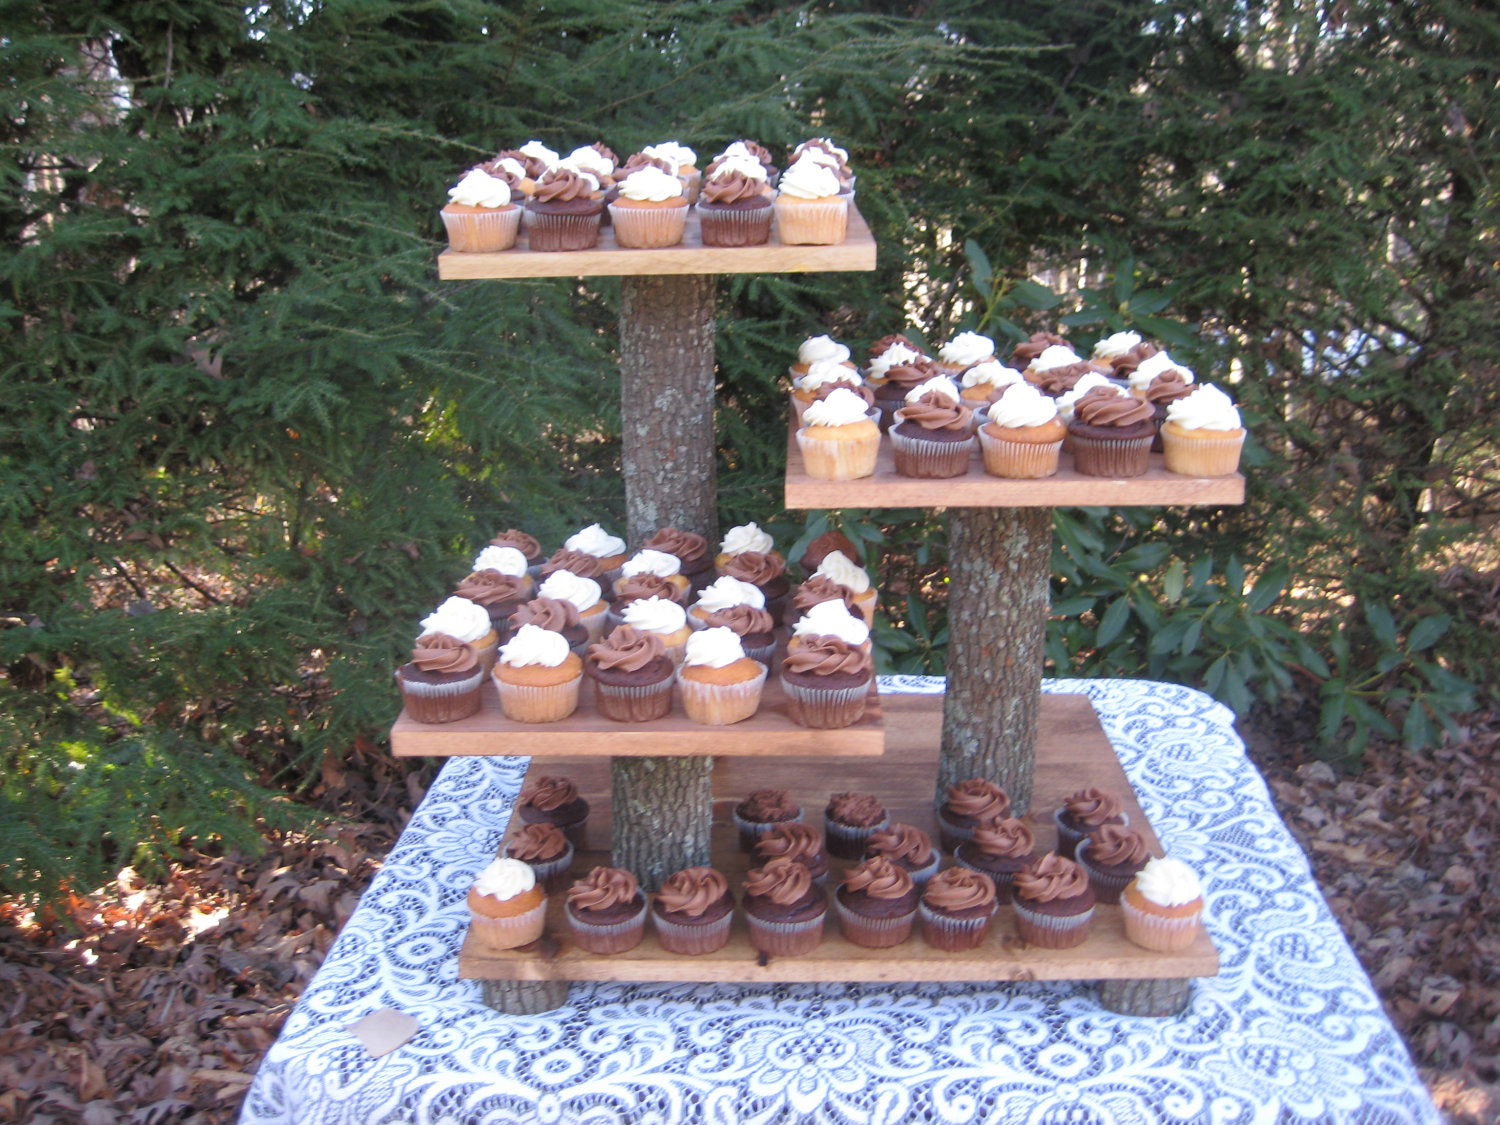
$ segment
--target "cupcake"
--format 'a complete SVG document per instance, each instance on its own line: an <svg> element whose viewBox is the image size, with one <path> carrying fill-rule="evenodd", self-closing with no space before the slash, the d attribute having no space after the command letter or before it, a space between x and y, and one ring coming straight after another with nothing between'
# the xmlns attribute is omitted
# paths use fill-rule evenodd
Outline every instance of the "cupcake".
<svg viewBox="0 0 1500 1125"><path fill-rule="evenodd" d="M746 873L743 904L751 942L760 953L773 956L788 956L808 953L820 944L827 905L822 889L814 885L808 867L789 858L779 857Z"/></svg>
<svg viewBox="0 0 1500 1125"><path fill-rule="evenodd" d="M954 386L953 400L958 400L956 386L941 373L935 362L924 356L912 360L890 366L877 378L874 373L879 365L871 365L871 377L866 381L873 393L873 401L878 411L879 429L887 433L897 421L897 412L909 404L912 392L936 379L944 379Z"/></svg>
<svg viewBox="0 0 1500 1125"><path fill-rule="evenodd" d="M972 331L958 333L952 340L940 347L936 358L940 369L944 374L956 376L977 364L995 360L994 340Z"/></svg>
<svg viewBox="0 0 1500 1125"><path fill-rule="evenodd" d="M1054 818L1058 834L1057 852L1066 858L1073 858L1076 847L1086 836L1107 824L1126 826L1129 822L1120 798L1092 787L1073 793L1055 813Z"/></svg>
<svg viewBox="0 0 1500 1125"><path fill-rule="evenodd" d="M615 597L606 614L606 628L616 628L625 623L624 610L634 602L650 598L654 598L681 603L685 593L667 579L651 574L642 574L616 580Z"/></svg>
<svg viewBox="0 0 1500 1125"><path fill-rule="evenodd" d="M863 718L874 673L872 654L863 647L855 647L834 636L808 635L794 652L789 652L782 662L781 683L791 702L790 715L795 723L813 729L837 729L851 726ZM857 858L856 853L843 858Z"/></svg>
<svg viewBox="0 0 1500 1125"><path fill-rule="evenodd" d="M661 528L643 544L643 548L669 554L679 559L679 573L687 578L691 589L696 590L709 581L712 575L713 561L709 555L707 541L702 535L673 528Z"/></svg>
<svg viewBox="0 0 1500 1125"><path fill-rule="evenodd" d="M1067 428L1059 418L1056 404L1031 385L1025 383L1008 388L999 399L988 407L985 423L979 427L978 436L986 472L994 476L1011 479L1039 479L1056 474Z"/></svg>
<svg viewBox="0 0 1500 1125"><path fill-rule="evenodd" d="M633 600L620 611L624 624L640 632L656 635L662 642L665 655L674 668L679 667L683 661L688 638L692 631L687 622L686 610L675 601L658 597Z"/></svg>
<svg viewBox="0 0 1500 1125"><path fill-rule="evenodd" d="M711 171L702 185L697 204L700 221L700 232L703 245L713 247L735 247L764 245L769 239L773 215L773 196L762 168L739 162L726 162Z"/></svg>
<svg viewBox="0 0 1500 1125"><path fill-rule="evenodd" d="M597 243L604 202L599 182L590 174L556 166L537 181L535 190L526 205L530 249L539 252L577 251L594 247Z"/></svg>
<svg viewBox="0 0 1500 1125"><path fill-rule="evenodd" d="M828 480L850 480L874 475L880 440L879 425L867 416L867 405L858 395L838 387L824 400L810 404L803 417L803 426L796 431L796 438L804 460L805 470L811 478Z"/></svg>
<svg viewBox="0 0 1500 1125"><path fill-rule="evenodd" d="M576 576L602 582L605 568L600 558L583 551L565 547L561 547L545 560L538 569L541 580L561 571L566 571Z"/></svg>
<svg viewBox="0 0 1500 1125"><path fill-rule="evenodd" d="M815 884L822 885L829 871L829 862L823 846L823 837L816 829L801 820L771 824L756 840L753 847L755 862L763 864L779 857L789 858L807 867Z"/></svg>
<svg viewBox="0 0 1500 1125"><path fill-rule="evenodd" d="M1120 900L1126 935L1133 943L1156 952L1180 952L1190 947L1202 928L1203 897L1199 878L1184 862L1171 858L1152 858L1126 888Z"/></svg>
<svg viewBox="0 0 1500 1125"><path fill-rule="evenodd" d="M1011 387L1026 382L1021 372L1003 365L997 359L977 364L965 370L959 380L960 403L976 413L986 409L996 401Z"/></svg>
<svg viewBox="0 0 1500 1125"><path fill-rule="evenodd" d="M660 945L666 952L693 955L715 952L726 944L729 936L734 902L725 875L710 867L691 867L674 873L668 877L654 897L652 905L652 918Z"/></svg>
<svg viewBox="0 0 1500 1125"><path fill-rule="evenodd" d="M627 625L616 628L600 642L589 646L583 669L594 685L594 707L602 717L615 722L646 722L664 717L671 711L674 668L662 637Z"/></svg>
<svg viewBox="0 0 1500 1125"><path fill-rule="evenodd" d="M759 609L765 609L765 596L756 585L740 580L728 575L722 575L700 590L693 606L689 612L689 625L696 630L707 627L708 618L713 614L732 607L744 605Z"/></svg>
<svg viewBox="0 0 1500 1125"><path fill-rule="evenodd" d="M1016 344L1012 352L1011 365L1024 371L1049 347L1057 346L1068 347L1071 352L1069 341L1064 337L1050 332L1038 332L1032 334L1027 340Z"/></svg>
<svg viewBox="0 0 1500 1125"><path fill-rule="evenodd" d="M583 672L582 660L571 651L563 635L533 625L523 625L502 648L493 674L499 693L503 714L516 723L543 723L559 721L571 715L577 707Z"/></svg>
<svg viewBox="0 0 1500 1125"><path fill-rule="evenodd" d="M1096 361L1106 363L1113 369L1125 357L1129 355L1142 344L1142 338L1138 333L1131 331L1121 331L1113 334L1097 342L1092 351L1092 358Z"/></svg>
<svg viewBox="0 0 1500 1125"><path fill-rule="evenodd" d="M888 948L899 944L909 936L917 911L919 892L908 872L885 858L877 856L869 859L847 872L841 885L834 894L842 935L851 943L866 948Z"/></svg>
<svg viewBox="0 0 1500 1125"><path fill-rule="evenodd" d="M722 574L725 567L731 559L740 554L750 552L773 555L785 565L785 559L775 551L773 538L753 522L730 528L721 540L719 552L714 559L714 565L718 573Z"/></svg>
<svg viewBox="0 0 1500 1125"><path fill-rule="evenodd" d="M538 597L518 607L510 617L510 633L507 640L529 624L561 635L573 653L583 655L589 640L587 630L580 621L577 609L571 602L547 597Z"/></svg>
<svg viewBox="0 0 1500 1125"><path fill-rule="evenodd" d="M484 671L488 674L495 664L499 642L499 635L492 626L489 613L482 607L464 598L454 596L445 599L434 612L422 619L419 637L441 634L473 647Z"/></svg>
<svg viewBox="0 0 1500 1125"><path fill-rule="evenodd" d="M910 824L894 822L871 833L866 842L865 856L882 856L908 872L919 889L939 870L942 855L933 847L931 838L926 832Z"/></svg>
<svg viewBox="0 0 1500 1125"><path fill-rule="evenodd" d="M527 864L511 858L499 858L492 861L478 876L468 892L467 900L470 912L470 932L477 941L493 950L509 950L529 944L542 937L546 916L546 897L531 868Z"/></svg>
<svg viewBox="0 0 1500 1125"><path fill-rule="evenodd" d="M608 206L618 245L624 248L658 248L676 245L682 241L688 208L688 201L682 181L677 177L646 166L631 173L620 182L618 194Z"/></svg>
<svg viewBox="0 0 1500 1125"><path fill-rule="evenodd" d="M529 573L534 579L544 558L539 541L527 533L512 528L504 530L491 539L489 545L499 547L510 547L520 551L526 561Z"/></svg>
<svg viewBox="0 0 1500 1125"><path fill-rule="evenodd" d="M521 210L512 199L512 193L507 183L477 168L469 171L448 193L450 201L441 211L451 250L462 253L504 251L514 246L520 226Z"/></svg>
<svg viewBox="0 0 1500 1125"><path fill-rule="evenodd" d="M447 635L434 633L419 638L412 652L410 661L397 669L396 678L408 717L419 723L445 723L464 718L477 712L480 705L480 694L485 674L478 656L473 647Z"/></svg>
<svg viewBox="0 0 1500 1125"><path fill-rule="evenodd" d="M455 586L455 595L480 605L489 615L491 626L498 633L507 629L513 613L530 598L534 582L525 572L518 576L503 574L495 570L475 570Z"/></svg>
<svg viewBox="0 0 1500 1125"><path fill-rule="evenodd" d="M1115 478L1143 476L1149 466L1149 451L1155 434L1154 411L1150 405L1114 388L1101 387L1090 391L1077 401L1073 409L1074 417L1068 428L1076 470L1084 475Z"/></svg>
<svg viewBox="0 0 1500 1125"><path fill-rule="evenodd" d="M551 775L542 775L529 780L521 794L517 806L517 812L525 824L549 824L558 828L576 848L584 848L586 825L590 809L588 802L580 796L574 783L566 777Z"/></svg>
<svg viewBox="0 0 1500 1125"><path fill-rule="evenodd" d="M864 856L865 844L871 833L890 823L886 810L877 797L867 793L841 792L832 794L823 814L826 838L826 849L829 854L842 859L859 860Z"/></svg>
<svg viewBox="0 0 1500 1125"><path fill-rule="evenodd" d="M1094 911L1095 900L1087 876L1075 862L1050 852L1016 875L1013 886L1013 904L1018 934L1028 944L1050 949L1072 948L1086 941Z"/></svg>
<svg viewBox="0 0 1500 1125"><path fill-rule="evenodd" d="M813 138L799 144L792 152L791 158L794 163L801 158L806 157L831 169L839 181L841 194L852 197L855 185L855 178L847 163L848 155L846 150L836 145L828 138Z"/></svg>
<svg viewBox="0 0 1500 1125"><path fill-rule="evenodd" d="M1172 375L1175 381L1190 385L1195 382L1195 374L1192 369L1174 361L1166 351L1159 351L1132 367L1125 377L1128 385L1128 390L1133 396L1144 399L1148 388L1156 379L1164 375Z"/></svg>
<svg viewBox="0 0 1500 1125"><path fill-rule="evenodd" d="M1228 476L1236 471L1247 431L1241 426L1239 413L1227 394L1210 385L1202 385L1196 391L1168 405L1161 435L1166 467L1169 471L1188 476L1205 477Z"/></svg>
<svg viewBox="0 0 1500 1125"><path fill-rule="evenodd" d="M570 571L560 570L547 575L536 590L540 596L570 603L577 609L579 622L584 628L590 643L599 641L605 629L608 603L604 600L601 583L595 579L582 577Z"/></svg>
<svg viewBox="0 0 1500 1125"><path fill-rule="evenodd" d="M711 726L729 725L750 718L758 708L767 672L766 666L745 655L739 638L730 628L718 627L695 631L688 637L684 660L677 674L684 708L689 720Z"/></svg>
<svg viewBox="0 0 1500 1125"><path fill-rule="evenodd" d="M715 166L727 161L747 164L752 161L759 165L761 176L772 187L778 177L779 171L768 148L757 142L744 137L733 142L717 155L704 174L711 176Z"/></svg>
<svg viewBox="0 0 1500 1125"><path fill-rule="evenodd" d="M685 196L689 204L695 203L700 195L701 172L696 165L697 157L694 150L673 140L646 146L642 151L644 155L667 162L671 173L678 178L683 187Z"/></svg>
<svg viewBox="0 0 1500 1125"><path fill-rule="evenodd" d="M918 908L923 936L928 945L945 952L956 952L975 948L983 943L998 909L995 885L986 874L961 867L954 867L936 874L926 883Z"/></svg>
<svg viewBox="0 0 1500 1125"><path fill-rule="evenodd" d="M619 583L637 575L649 574L665 578L680 594L670 600L678 601L689 590L690 581L681 571L681 561L676 555L663 551L650 548L644 548L630 557L620 568L620 577L616 579L614 589L617 594Z"/></svg>
<svg viewBox="0 0 1500 1125"><path fill-rule="evenodd" d="M1107 824L1098 828L1076 845L1075 859L1088 875L1097 901L1111 905L1118 904L1122 891L1151 858L1144 839L1138 832L1119 825Z"/></svg>
<svg viewBox="0 0 1500 1125"><path fill-rule="evenodd" d="M789 366L789 375L795 379L804 377L820 365L829 364L839 367L858 376L857 367L851 359L850 348L824 334L806 338L799 344L797 360Z"/></svg>
<svg viewBox="0 0 1500 1125"><path fill-rule="evenodd" d="M852 609L859 613L867 625L872 625L878 597L867 571L851 557L842 551L834 550L823 556L812 577L826 577L853 595Z"/></svg>
<svg viewBox="0 0 1500 1125"><path fill-rule="evenodd" d="M954 859L961 866L987 874L995 884L1000 902L1010 902L1015 876L1036 861L1035 842L1031 827L1018 818L998 818L982 822L975 827L971 837L958 845Z"/></svg>
<svg viewBox="0 0 1500 1125"><path fill-rule="evenodd" d="M739 581L749 583L761 591L766 610L774 618L782 612L790 586L784 561L780 555L774 552L764 553L745 550L727 561L721 574Z"/></svg>
<svg viewBox="0 0 1500 1125"><path fill-rule="evenodd" d="M567 891L564 911L574 943L587 952L605 955L625 952L639 944L644 934L647 904L634 875L622 869L599 866L594 868L583 878L576 881Z"/></svg>
<svg viewBox="0 0 1500 1125"><path fill-rule="evenodd" d="M838 177L833 170L804 156L795 161L781 176L773 206L778 235L782 244L791 245L801 244L830 245L843 242L847 231L849 200L842 194Z"/></svg>
<svg viewBox="0 0 1500 1125"><path fill-rule="evenodd" d="M606 532L598 523L587 526L565 540L564 546L569 549L581 551L600 560L603 579L610 581L619 576L616 572L627 560L627 547L623 540Z"/></svg>
<svg viewBox="0 0 1500 1125"><path fill-rule="evenodd" d="M951 854L964 842L970 839L976 826L989 821L1006 817L1010 807L1010 799L1002 788L982 778L970 778L949 787L945 799L936 809L941 848Z"/></svg>
<svg viewBox="0 0 1500 1125"><path fill-rule="evenodd" d="M740 638L745 655L769 668L776 645L773 618L767 610L747 605L735 605L708 614L703 622L704 628L728 627Z"/></svg>
<svg viewBox="0 0 1500 1125"><path fill-rule="evenodd" d="M850 612L843 601L825 601L812 606L797 622L787 646L787 655L791 656L804 646L814 643L814 639L835 638L850 647L867 653L871 652L870 629L862 618Z"/></svg>
<svg viewBox="0 0 1500 1125"><path fill-rule="evenodd" d="M927 391L895 412L895 419L890 430L896 472L904 476L928 479L940 479L961 476L967 471L973 445L972 412L938 391Z"/></svg>
<svg viewBox="0 0 1500 1125"><path fill-rule="evenodd" d="M573 846L561 830L552 824L539 822L525 825L510 841L504 854L508 857L526 863L532 870L538 883L547 892L560 891L566 886L568 873L575 854Z"/></svg>
<svg viewBox="0 0 1500 1125"><path fill-rule="evenodd" d="M740 850L748 852L754 849L758 841L774 827L803 821L803 808L792 799L786 789L765 789L752 792L732 809L732 817L738 831Z"/></svg>

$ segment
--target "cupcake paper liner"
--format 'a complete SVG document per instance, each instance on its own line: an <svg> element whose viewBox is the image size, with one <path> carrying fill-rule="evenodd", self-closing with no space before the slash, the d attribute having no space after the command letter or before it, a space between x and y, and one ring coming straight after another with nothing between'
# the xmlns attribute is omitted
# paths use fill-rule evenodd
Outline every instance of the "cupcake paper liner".
<svg viewBox="0 0 1500 1125"><path fill-rule="evenodd" d="M616 243L623 248L656 248L672 246L681 243L685 229L687 206L658 208L628 206L618 203L610 203L607 208L615 230Z"/></svg>
<svg viewBox="0 0 1500 1125"><path fill-rule="evenodd" d="M757 676L739 683L723 685L706 683L689 679L679 672L677 679L681 692L684 709L689 719L702 725L714 726L729 725L750 718L758 709L767 672L763 664Z"/></svg>
<svg viewBox="0 0 1500 1125"><path fill-rule="evenodd" d="M442 215L449 242L449 248L456 252L497 252L512 248L515 244L520 228L522 209L518 206L477 213L451 213L444 211Z"/></svg>
<svg viewBox="0 0 1500 1125"><path fill-rule="evenodd" d="M1241 452L1247 433L1228 434L1220 438L1184 438L1163 428L1159 435L1164 453L1165 467L1171 472L1194 477L1219 477L1231 475L1237 471Z"/></svg>
<svg viewBox="0 0 1500 1125"><path fill-rule="evenodd" d="M718 247L739 247L765 244L769 239L773 215L773 206L768 201L764 207L740 210L699 210L702 245Z"/></svg>
<svg viewBox="0 0 1500 1125"><path fill-rule="evenodd" d="M397 672L396 676L408 717L418 722L432 724L451 722L476 713L480 705L480 690L485 674L482 668L476 670L474 675L464 680L451 683L430 683L406 680Z"/></svg>
<svg viewBox="0 0 1500 1125"><path fill-rule="evenodd" d="M843 481L863 478L874 474L879 450L879 431L869 437L854 441L827 440L809 436L809 428L803 427L796 430L796 438L803 457L806 473L815 479Z"/></svg>
<svg viewBox="0 0 1500 1125"><path fill-rule="evenodd" d="M894 454L895 469L899 475L925 479L945 479L963 475L967 470L973 444L972 439L961 442L943 442L901 434L894 426L889 432Z"/></svg>
<svg viewBox="0 0 1500 1125"><path fill-rule="evenodd" d="M850 726L862 718L866 709L869 687L868 681L856 687L837 689L810 687L792 682L782 675L780 684L792 702L790 713L793 720L803 726L813 729L836 729Z"/></svg>
<svg viewBox="0 0 1500 1125"><path fill-rule="evenodd" d="M888 948L900 944L909 937L917 914L915 909L904 915L888 918L869 917L851 910L835 896L835 901L842 935L851 942L865 948Z"/></svg>
<svg viewBox="0 0 1500 1125"><path fill-rule="evenodd" d="M605 925L592 924L578 918L570 906L564 909L575 945L586 951L597 954L613 954L627 951L640 943L644 934L647 906L644 902L639 911L630 918L622 922Z"/></svg>
<svg viewBox="0 0 1500 1125"><path fill-rule="evenodd" d="M1072 434L1072 446L1075 468L1081 474L1099 477L1118 478L1129 478L1143 475L1149 467L1149 454L1152 436L1129 439L1092 438Z"/></svg>
<svg viewBox="0 0 1500 1125"><path fill-rule="evenodd" d="M1201 911L1182 917L1171 917L1146 912L1135 906L1126 898L1120 901L1126 937L1134 943L1149 950L1160 952L1179 952L1191 947L1201 927Z"/></svg>
<svg viewBox="0 0 1500 1125"><path fill-rule="evenodd" d="M589 215L567 214L546 214L528 210L528 231L530 250L540 252L574 251L591 248L597 244L602 212L602 207L599 212Z"/></svg>
<svg viewBox="0 0 1500 1125"><path fill-rule="evenodd" d="M827 200L784 204L779 198L774 205L777 232L781 243L789 245L833 245L844 241L847 231L849 199L841 196Z"/></svg>
<svg viewBox="0 0 1500 1125"><path fill-rule="evenodd" d="M942 951L953 952L976 948L984 942L997 911L993 909L989 914L974 918L956 918L935 912L924 903L919 903L918 912L924 939L927 944Z"/></svg>
<svg viewBox="0 0 1500 1125"><path fill-rule="evenodd" d="M691 955L711 953L721 948L727 943L733 917L732 909L721 918L711 923L696 925L687 925L664 920L660 914L652 913L652 919L661 948L668 952Z"/></svg>
<svg viewBox="0 0 1500 1125"><path fill-rule="evenodd" d="M746 915L751 942L758 951L775 956L798 955L810 952L821 943L826 910L816 918L799 922L775 922L762 920L752 915Z"/></svg>
<svg viewBox="0 0 1500 1125"><path fill-rule="evenodd" d="M615 722L638 723L662 718L671 711L673 678L669 676L657 684L627 685L608 685L596 680L594 686L595 709L601 717Z"/></svg>
<svg viewBox="0 0 1500 1125"><path fill-rule="evenodd" d="M1062 440L1044 444L1007 441L993 436L981 427L977 432L987 474L1008 479L1041 479L1055 474L1059 468Z"/></svg>
<svg viewBox="0 0 1500 1125"><path fill-rule="evenodd" d="M1043 914L1033 911L1019 901L1014 901L1012 905L1015 915L1019 936L1029 944L1043 948L1056 949L1070 948L1082 944L1087 938L1094 910L1093 906L1079 914L1062 916Z"/></svg>
<svg viewBox="0 0 1500 1125"><path fill-rule="evenodd" d="M541 937L545 927L546 911L545 897L537 906L521 914L512 917L490 918L471 912L471 933L479 940L493 949L501 950L517 948L531 943Z"/></svg>
<svg viewBox="0 0 1500 1125"><path fill-rule="evenodd" d="M560 721L571 715L577 708L582 678L581 673L564 683L546 686L508 684L497 675L493 677L497 687L503 712L513 722L544 723Z"/></svg>

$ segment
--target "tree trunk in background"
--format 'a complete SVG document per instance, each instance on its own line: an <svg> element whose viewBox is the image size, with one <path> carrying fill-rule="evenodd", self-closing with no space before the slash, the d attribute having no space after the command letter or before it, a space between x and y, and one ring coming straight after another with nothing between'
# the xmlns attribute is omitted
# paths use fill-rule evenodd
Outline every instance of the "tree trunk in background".
<svg viewBox="0 0 1500 1125"><path fill-rule="evenodd" d="M717 544L714 402L714 277L709 274L623 277L620 327L622 440L628 538L633 549L663 526L703 534L712 548ZM613 864L635 872L645 890L655 890L666 876L684 867L709 864L712 808L712 758L706 756L613 760Z"/></svg>
<svg viewBox="0 0 1500 1125"><path fill-rule="evenodd" d="M1032 793L1049 588L1052 531L1051 508L953 509L947 512L950 564L948 683L945 698L936 800L943 801L949 786L972 777L982 777L1006 789L1017 817L1028 812Z"/></svg>

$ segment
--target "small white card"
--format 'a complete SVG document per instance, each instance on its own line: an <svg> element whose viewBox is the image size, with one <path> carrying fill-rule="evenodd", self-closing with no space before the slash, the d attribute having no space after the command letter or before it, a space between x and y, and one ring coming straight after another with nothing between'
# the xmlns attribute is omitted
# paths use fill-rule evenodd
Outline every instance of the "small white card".
<svg viewBox="0 0 1500 1125"><path fill-rule="evenodd" d="M387 1007L374 1011L357 1021L346 1026L361 1042L371 1057L379 1058L395 1050L410 1040L420 1027L416 1019L395 1009Z"/></svg>

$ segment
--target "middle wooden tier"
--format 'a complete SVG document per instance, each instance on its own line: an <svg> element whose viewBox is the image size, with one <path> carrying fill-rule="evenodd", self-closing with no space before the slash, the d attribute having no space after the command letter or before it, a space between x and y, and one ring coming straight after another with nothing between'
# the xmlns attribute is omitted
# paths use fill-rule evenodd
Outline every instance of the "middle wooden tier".
<svg viewBox="0 0 1500 1125"><path fill-rule="evenodd" d="M863 718L852 726L828 731L801 726L791 718L791 704L776 675L767 678L759 709L753 717L730 726L705 726L687 719L679 698L674 698L672 711L663 719L637 724L613 722L594 712L592 683L585 677L577 713L557 723L531 724L512 722L502 713L497 690L491 680L483 684L480 710L468 718L444 724L417 723L403 711L391 730L391 749L396 756L461 756L494 755L638 757L691 756L776 756L865 757L882 755L885 743L881 702L873 678Z"/></svg>

